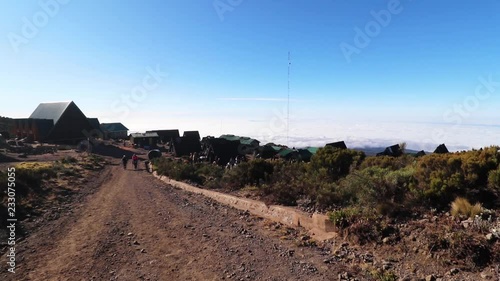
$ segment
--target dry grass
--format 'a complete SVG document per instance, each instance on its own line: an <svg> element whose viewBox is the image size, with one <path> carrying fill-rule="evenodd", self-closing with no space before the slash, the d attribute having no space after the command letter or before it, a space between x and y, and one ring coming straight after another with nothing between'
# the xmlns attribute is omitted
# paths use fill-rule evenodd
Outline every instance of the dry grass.
<svg viewBox="0 0 500 281"><path fill-rule="evenodd" d="M458 197L452 202L451 207L451 214L455 217L464 216L470 218L474 218L475 216L480 214L482 210L482 205L479 203L474 204L476 205L472 205L467 199L460 197Z"/></svg>

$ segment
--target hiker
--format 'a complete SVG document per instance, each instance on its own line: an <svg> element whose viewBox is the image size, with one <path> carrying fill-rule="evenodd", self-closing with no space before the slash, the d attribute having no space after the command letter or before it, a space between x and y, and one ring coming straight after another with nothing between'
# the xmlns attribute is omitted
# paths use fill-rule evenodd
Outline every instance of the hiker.
<svg viewBox="0 0 500 281"><path fill-rule="evenodd" d="M125 170L127 165L128 159L126 156L127 155L123 155L122 159L121 159L122 161L123 167Z"/></svg>
<svg viewBox="0 0 500 281"><path fill-rule="evenodd" d="M134 166L134 169L137 170L138 161L138 157L135 153L132 157L132 161Z"/></svg>

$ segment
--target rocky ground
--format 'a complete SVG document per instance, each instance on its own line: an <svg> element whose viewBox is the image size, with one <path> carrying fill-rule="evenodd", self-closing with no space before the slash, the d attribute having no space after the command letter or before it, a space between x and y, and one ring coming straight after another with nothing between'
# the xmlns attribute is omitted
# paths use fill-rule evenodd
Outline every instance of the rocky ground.
<svg viewBox="0 0 500 281"><path fill-rule="evenodd" d="M204 197L175 189L156 179L144 170L124 170L118 165L119 160L110 157L110 164L104 170L88 174L88 181L82 181L80 190L69 198L44 210L40 216L29 217L22 223L26 234L17 243L17 265L15 275L6 271L6 262L1 262L0 280L365 280L500 280L498 265L491 264L475 267L440 248L438 225L454 225L453 218L444 214L435 215L429 214L418 220L398 223L397 231L388 235L381 241L362 245L346 236L331 241L317 242L312 240L300 229L289 228L222 205Z"/></svg>

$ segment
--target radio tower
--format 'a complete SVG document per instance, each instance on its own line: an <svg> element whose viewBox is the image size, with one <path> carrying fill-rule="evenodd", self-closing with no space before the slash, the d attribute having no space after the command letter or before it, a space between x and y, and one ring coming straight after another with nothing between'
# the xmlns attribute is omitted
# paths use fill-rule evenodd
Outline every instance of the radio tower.
<svg viewBox="0 0 500 281"><path fill-rule="evenodd" d="M286 137L287 147L289 144L289 115L290 97L290 71L291 63L290 50L288 53L288 80L287 99L287 116L286 133Z"/></svg>

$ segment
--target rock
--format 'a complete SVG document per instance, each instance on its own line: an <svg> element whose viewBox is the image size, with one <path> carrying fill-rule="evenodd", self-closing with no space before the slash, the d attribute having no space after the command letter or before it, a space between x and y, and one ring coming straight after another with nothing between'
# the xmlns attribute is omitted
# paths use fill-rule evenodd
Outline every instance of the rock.
<svg viewBox="0 0 500 281"><path fill-rule="evenodd" d="M457 274L459 271L460 270L456 268L452 268L450 271L450 274L453 275Z"/></svg>
<svg viewBox="0 0 500 281"><path fill-rule="evenodd" d="M134 240L133 243L135 245L139 245L139 242L136 240Z"/></svg>
<svg viewBox="0 0 500 281"><path fill-rule="evenodd" d="M489 280L493 278L494 277L490 274L486 272L481 272L480 275L481 278L484 279Z"/></svg>
<svg viewBox="0 0 500 281"><path fill-rule="evenodd" d="M388 244L390 242L390 238L388 237L384 237L386 238L383 238L382 242L385 244Z"/></svg>
<svg viewBox="0 0 500 281"><path fill-rule="evenodd" d="M344 273L338 275L339 280L348 280L352 277L351 276L348 272L344 272Z"/></svg>
<svg viewBox="0 0 500 281"><path fill-rule="evenodd" d="M469 227L473 224L473 220L470 218L461 222L462 226L467 229Z"/></svg>
<svg viewBox="0 0 500 281"><path fill-rule="evenodd" d="M485 237L488 242L494 242L496 238L492 233L490 233L485 236Z"/></svg>
<svg viewBox="0 0 500 281"><path fill-rule="evenodd" d="M428 275L427 277L426 275L425 281L436 281L436 276L434 275Z"/></svg>
<svg viewBox="0 0 500 281"><path fill-rule="evenodd" d="M130 232L126 235L128 236L132 236L134 234Z"/></svg>

